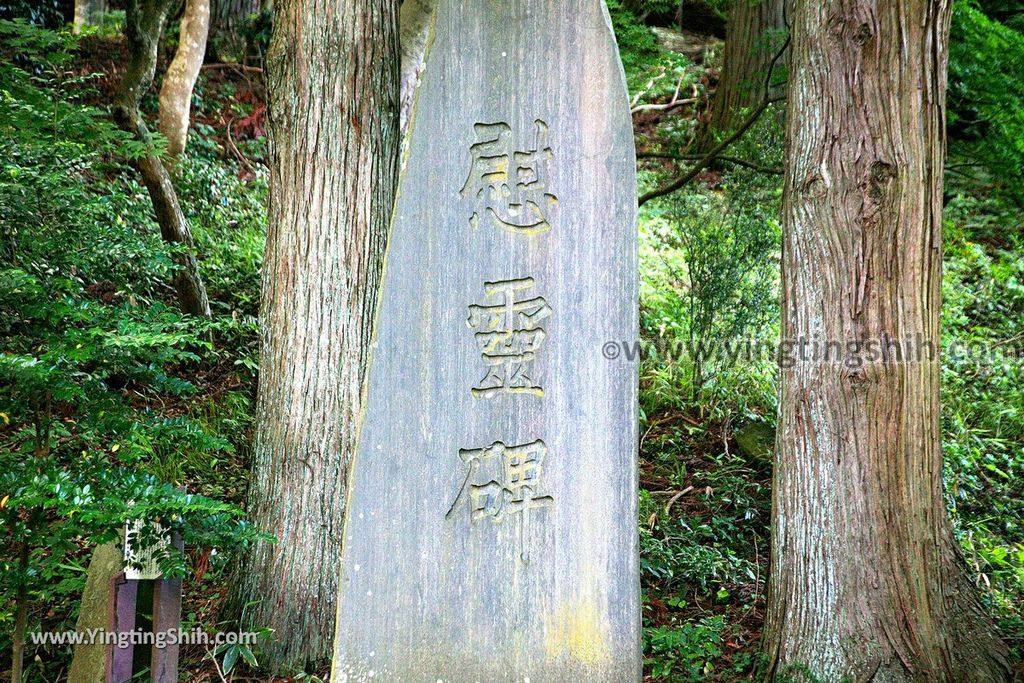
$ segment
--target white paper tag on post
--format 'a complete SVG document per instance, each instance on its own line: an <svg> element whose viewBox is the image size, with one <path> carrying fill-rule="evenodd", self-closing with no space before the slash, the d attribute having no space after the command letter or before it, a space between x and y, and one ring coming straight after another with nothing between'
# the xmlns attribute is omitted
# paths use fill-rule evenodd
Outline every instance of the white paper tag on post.
<svg viewBox="0 0 1024 683"><path fill-rule="evenodd" d="M159 567L157 558L165 551L169 544L169 537L161 525L155 522L149 523L143 520L131 520L126 523L125 530L124 556L125 564L125 578L135 580L152 580L161 578L162 573ZM144 548L140 548L139 536L145 528L147 537L152 533L158 537L156 541Z"/></svg>

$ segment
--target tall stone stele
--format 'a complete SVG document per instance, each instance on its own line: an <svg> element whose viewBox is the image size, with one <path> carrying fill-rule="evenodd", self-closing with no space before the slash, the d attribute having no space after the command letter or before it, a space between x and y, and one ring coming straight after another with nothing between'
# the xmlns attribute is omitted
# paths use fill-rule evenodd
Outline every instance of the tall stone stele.
<svg viewBox="0 0 1024 683"><path fill-rule="evenodd" d="M437 683L577 681L627 683L641 676L636 503L636 366L604 358L605 344L638 338L635 159L627 93L608 14L601 0L441 0L435 14L422 80L414 106L390 239L344 534L335 669L331 681Z"/></svg>

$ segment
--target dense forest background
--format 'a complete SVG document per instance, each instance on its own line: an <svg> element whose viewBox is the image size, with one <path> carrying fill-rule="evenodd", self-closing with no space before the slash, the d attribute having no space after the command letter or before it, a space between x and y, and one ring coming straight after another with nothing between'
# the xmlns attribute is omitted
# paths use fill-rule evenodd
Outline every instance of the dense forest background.
<svg viewBox="0 0 1024 683"><path fill-rule="evenodd" d="M165 571L185 577L185 625L217 630L223 619L235 556L261 536L242 510L252 452L257 361L260 270L266 225L266 98L263 57L269 33L269 13L251 14L209 50L192 97L192 122L186 151L173 164L174 183L209 297L211 318L180 313L173 286L184 247L162 241L151 200L134 164L148 150L115 124L109 108L128 59L117 2L77 36L65 28L74 12L60 3L0 1L0 546L0 672L8 670L16 629L59 631L74 628L92 549L115 538L127 518L170 519L186 538L186 551L163 556ZM732 143L676 191L643 202L640 213L642 361L640 531L646 676L652 681L748 680L755 669L765 604L778 358L767 352L779 337L779 254L784 102L773 100ZM946 354L941 368L946 495L960 545L1017 663L1024 645L1024 182L1024 5L1006 0L956 0L950 50L942 324ZM729 3L609 2L632 99L642 196L681 176L723 137L703 140L722 68ZM259 646L183 650L186 680L213 681L257 675ZM56 681L66 677L72 648L27 645L26 681ZM177 46L177 24L172 21L159 46L158 83L142 98L142 117L155 122L159 81ZM770 76L783 88L783 64ZM325 671L294 672L310 681Z"/></svg>

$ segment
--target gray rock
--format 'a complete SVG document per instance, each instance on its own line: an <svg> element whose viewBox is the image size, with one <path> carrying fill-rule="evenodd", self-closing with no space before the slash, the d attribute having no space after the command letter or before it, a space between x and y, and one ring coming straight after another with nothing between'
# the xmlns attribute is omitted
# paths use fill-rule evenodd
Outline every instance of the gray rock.
<svg viewBox="0 0 1024 683"><path fill-rule="evenodd" d="M595 0L441 1L416 103L392 229L359 446L352 473L344 543L334 681L426 682L577 681L620 683L640 680L640 621L636 513L636 366L603 357L605 343L638 338L635 161L627 96L607 13Z"/></svg>
<svg viewBox="0 0 1024 683"><path fill-rule="evenodd" d="M735 431L733 437L742 452L754 460L764 464L771 464L774 455L775 429L771 426L761 421L752 421L745 424Z"/></svg>

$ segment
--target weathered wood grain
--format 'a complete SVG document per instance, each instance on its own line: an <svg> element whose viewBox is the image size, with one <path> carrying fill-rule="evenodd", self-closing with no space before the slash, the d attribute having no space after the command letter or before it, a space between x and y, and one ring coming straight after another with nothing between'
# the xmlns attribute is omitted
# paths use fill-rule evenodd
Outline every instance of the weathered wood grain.
<svg viewBox="0 0 1024 683"><path fill-rule="evenodd" d="M334 680L414 682L585 681L625 683L640 680L640 627L636 519L636 367L603 359L602 347L608 340L631 340L637 337L636 195L634 149L624 81L606 11L599 0L443 0L435 15L432 41L414 111L388 252L359 445L353 470L345 531ZM484 284L527 278L533 283L514 292L515 302L526 301L528 318L469 307L501 304L506 293L499 284L487 295ZM485 366L488 313L498 316L495 356L514 348L536 354L524 364ZM536 209L524 203L517 224L546 223L525 231L497 225L487 208L506 216L515 198L537 200ZM511 473L513 448L542 441L542 463ZM500 490L489 508L475 498L491 480ZM503 177L496 149L505 144L513 155ZM491 199L489 181L499 189L505 180L513 199ZM501 337L514 317L518 331ZM473 144L484 158L474 165ZM520 448L518 465L531 454Z"/></svg>
<svg viewBox="0 0 1024 683"><path fill-rule="evenodd" d="M111 598L109 604L108 631L112 633L124 633L136 630L136 618L139 581L125 578L125 572L120 572L110 580ZM115 642L107 643L106 670L106 683L130 683L133 677L134 645L129 642L126 647L120 647Z"/></svg>

